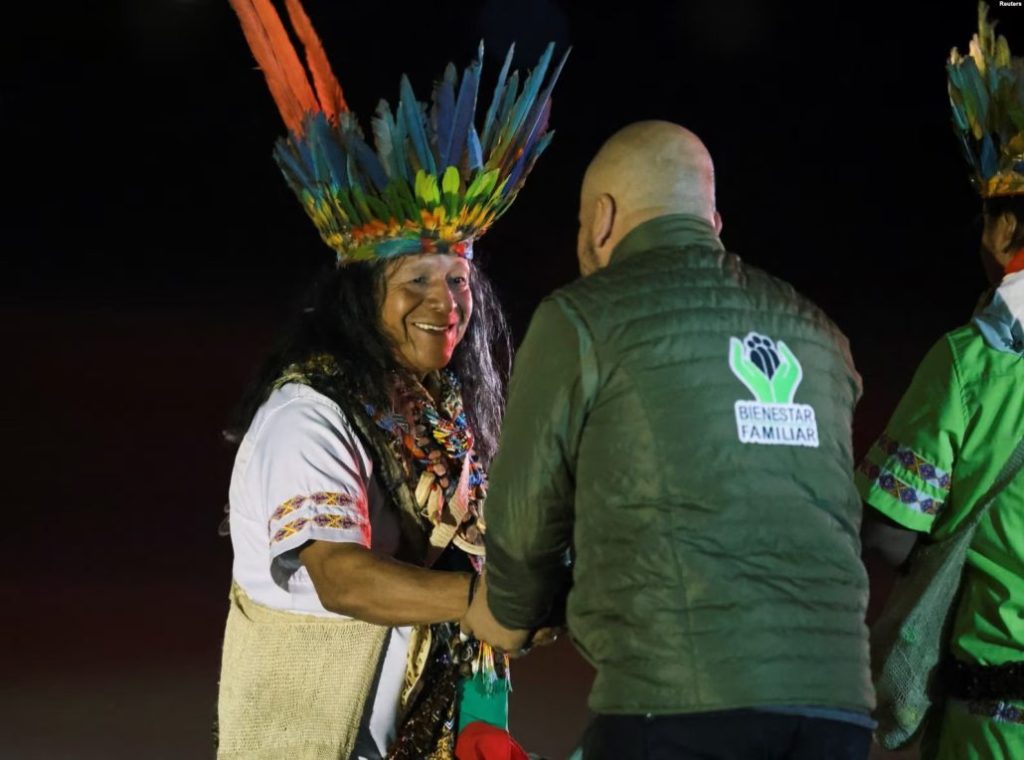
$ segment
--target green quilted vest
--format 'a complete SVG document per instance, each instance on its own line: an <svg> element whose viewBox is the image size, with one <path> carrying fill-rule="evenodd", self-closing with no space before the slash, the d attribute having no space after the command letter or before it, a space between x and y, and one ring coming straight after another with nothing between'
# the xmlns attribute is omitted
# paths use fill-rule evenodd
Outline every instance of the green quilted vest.
<svg viewBox="0 0 1024 760"><path fill-rule="evenodd" d="M864 616L869 588L860 557L861 502L853 483L851 423L861 386L843 335L825 314L787 285L724 251L708 227L691 217L667 215L637 228L618 246L609 267L560 289L552 296L589 331L596 359L585 384L594 390L579 446L575 475L574 584L568 603L569 626L580 649L598 670L590 707L600 713L672 713L774 705L818 705L866 711L874 707Z"/></svg>

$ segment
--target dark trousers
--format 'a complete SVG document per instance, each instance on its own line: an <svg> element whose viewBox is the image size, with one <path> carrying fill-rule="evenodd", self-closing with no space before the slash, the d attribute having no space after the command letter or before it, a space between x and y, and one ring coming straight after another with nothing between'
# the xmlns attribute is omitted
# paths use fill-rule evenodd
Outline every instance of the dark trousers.
<svg viewBox="0 0 1024 760"><path fill-rule="evenodd" d="M644 716L597 715L587 728L583 743L583 760L866 760L870 749L871 731L863 727L840 721L750 710L725 711L648 717Z"/></svg>

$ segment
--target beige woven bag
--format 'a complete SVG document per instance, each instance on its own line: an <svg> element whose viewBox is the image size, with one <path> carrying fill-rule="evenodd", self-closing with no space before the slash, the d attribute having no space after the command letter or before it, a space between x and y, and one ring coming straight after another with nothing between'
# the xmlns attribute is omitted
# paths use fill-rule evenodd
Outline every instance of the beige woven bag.
<svg viewBox="0 0 1024 760"><path fill-rule="evenodd" d="M218 708L219 732L218 760L343 760L351 754L389 628L355 620L341 620L274 610L254 602L234 583L230 593L230 609L226 627Z"/></svg>

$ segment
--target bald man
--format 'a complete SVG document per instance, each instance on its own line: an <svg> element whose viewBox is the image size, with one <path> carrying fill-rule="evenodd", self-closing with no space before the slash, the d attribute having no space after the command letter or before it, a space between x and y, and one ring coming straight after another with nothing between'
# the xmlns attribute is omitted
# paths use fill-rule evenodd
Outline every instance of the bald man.
<svg viewBox="0 0 1024 760"><path fill-rule="evenodd" d="M560 619L566 587L568 626L577 648L597 669L589 704L595 715L584 739L584 760L647 758L771 758L859 760L868 756L873 700L864 617L868 592L858 535L862 506L853 482L851 419L861 386L844 337L826 315L784 283L744 263L720 243L712 158L696 136L676 124L645 122L625 127L602 147L585 174L580 200L578 254L582 277L552 294L538 307L515 362L499 453L492 469L486 512L487 570L465 623L477 636L509 651L523 648L531 632Z"/></svg>

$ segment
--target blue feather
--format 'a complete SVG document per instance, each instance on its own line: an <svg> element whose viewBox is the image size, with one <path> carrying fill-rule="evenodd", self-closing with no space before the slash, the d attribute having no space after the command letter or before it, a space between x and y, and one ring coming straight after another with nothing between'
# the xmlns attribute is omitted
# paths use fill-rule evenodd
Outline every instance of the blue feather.
<svg viewBox="0 0 1024 760"><path fill-rule="evenodd" d="M345 167L348 181L354 194L362 191L362 184L358 169L358 163L355 157L352 153L347 153L346 158Z"/></svg>
<svg viewBox="0 0 1024 760"><path fill-rule="evenodd" d="M499 109L494 128L489 142L484 142L483 146L488 169L494 168L501 164L504 153L498 153L497 150L505 134L505 126L514 103L517 97L519 81L518 70L509 77L502 103ZM504 150L507 151L508 144L504 144Z"/></svg>
<svg viewBox="0 0 1024 760"><path fill-rule="evenodd" d="M309 176L312 169L312 154L308 144L304 138L292 138L290 141L291 146L293 147L296 158L300 160L305 168L306 175Z"/></svg>
<svg viewBox="0 0 1024 760"><path fill-rule="evenodd" d="M402 255L420 253L422 250L422 243L418 237L411 238L396 238L383 240L375 245L375 251L380 257L387 258Z"/></svg>
<svg viewBox="0 0 1024 760"><path fill-rule="evenodd" d="M527 157L523 154L515 163L510 171L506 182L502 191L502 196L506 197L514 191L518 190L517 183L525 168L527 163Z"/></svg>
<svg viewBox="0 0 1024 760"><path fill-rule="evenodd" d="M317 113L307 120L306 134L313 161L314 181L329 185L335 188L342 188L346 187L344 172L345 160L345 152L338 143L334 130L323 113Z"/></svg>
<svg viewBox="0 0 1024 760"><path fill-rule="evenodd" d="M993 176L998 172L998 160L997 153L990 134L986 132L982 139L980 160L981 162L981 175L984 179L988 179Z"/></svg>
<svg viewBox="0 0 1024 760"><path fill-rule="evenodd" d="M430 148L424 125L423 113L420 104L416 99L407 76L403 75L401 85L400 109L408 130L408 135L412 142L418 163L423 170L432 175L437 175L437 170L433 154Z"/></svg>
<svg viewBox="0 0 1024 760"><path fill-rule="evenodd" d="M534 104L553 54L554 43L549 43L544 53L534 69L530 74L524 84L523 91L503 131L503 141L511 140L512 136L518 133Z"/></svg>
<svg viewBox="0 0 1024 760"><path fill-rule="evenodd" d="M399 170L401 178L407 183L412 183L412 174L408 165L406 143L408 135L406 124L404 119L397 113L393 133L394 159L396 165Z"/></svg>
<svg viewBox="0 0 1024 760"><path fill-rule="evenodd" d="M951 100L952 111L954 123L958 130L966 132L969 128L968 122L960 106Z"/></svg>
<svg viewBox="0 0 1024 760"><path fill-rule="evenodd" d="M555 132L548 132L538 139L532 149L524 152L511 171L502 193L503 197L508 197L511 193L513 197L519 190L525 176L531 172L537 159L550 143Z"/></svg>
<svg viewBox="0 0 1024 760"><path fill-rule="evenodd" d="M981 76L973 58L966 58L962 65L963 78L961 91L968 106L968 110L973 111L979 122L986 128L988 120L988 94Z"/></svg>
<svg viewBox="0 0 1024 760"><path fill-rule="evenodd" d="M309 167L311 171L311 182L315 183L329 184L331 180L330 170L324 150L321 145L320 124L313 114L304 124L305 135L303 140L308 147L311 160Z"/></svg>
<svg viewBox="0 0 1024 760"><path fill-rule="evenodd" d="M530 165L527 171L532 171L532 165L539 157L549 145L554 136L554 131L549 131L539 138L529 154L529 159Z"/></svg>
<svg viewBox="0 0 1024 760"><path fill-rule="evenodd" d="M539 112L535 118L533 126L529 132L522 131L523 141L521 148L524 155L528 155L540 138L544 136L549 120L551 108L551 101L549 97L543 101Z"/></svg>
<svg viewBox="0 0 1024 760"><path fill-rule="evenodd" d="M448 152L452 139L452 132L454 124L455 98L455 85L457 81L457 72L453 64L449 63L445 70L443 78L435 87L433 95L434 106L432 114L437 153L438 166L443 169L448 166L447 159Z"/></svg>
<svg viewBox="0 0 1024 760"><path fill-rule="evenodd" d="M960 67L948 62L946 67L948 76L951 83L958 90L962 89L962 77Z"/></svg>
<svg viewBox="0 0 1024 760"><path fill-rule="evenodd" d="M351 133L347 140L347 147L357 160L358 164L362 171L370 180L376 188L378 192L382 192L388 183L388 177L378 157L363 139Z"/></svg>
<svg viewBox="0 0 1024 760"><path fill-rule="evenodd" d="M497 84L493 94L491 103L488 109L482 134L482 146L490 146L498 114L498 109L503 97L507 78L514 55L515 46L513 42L508 51L503 66L500 72Z"/></svg>
<svg viewBox="0 0 1024 760"><path fill-rule="evenodd" d="M554 70L551 78L542 94L538 97L529 115L518 132L524 139L523 146L524 151L528 151L530 146L537 138L541 136L546 128L551 109L551 95L571 50L567 50Z"/></svg>
<svg viewBox="0 0 1024 760"><path fill-rule="evenodd" d="M481 69L480 61L475 61L464 72L455 109L450 139L443 154L440 166L446 168L453 165L458 166L461 162L462 154L466 144L467 134L473 124Z"/></svg>
<svg viewBox="0 0 1024 760"><path fill-rule="evenodd" d="M483 168L483 153L480 139L474 126L471 125L467 139L467 164L470 171L474 171Z"/></svg>
<svg viewBox="0 0 1024 760"><path fill-rule="evenodd" d="M307 189L310 185L309 177L305 167L295 153L289 141L282 139L276 143L273 155L276 162L284 175L287 182L294 193L301 197L303 191Z"/></svg>
<svg viewBox="0 0 1024 760"><path fill-rule="evenodd" d="M323 147L332 187L339 189L345 189L346 173L344 169L347 161L348 153L340 143L338 139L329 126L325 126L323 137Z"/></svg>

